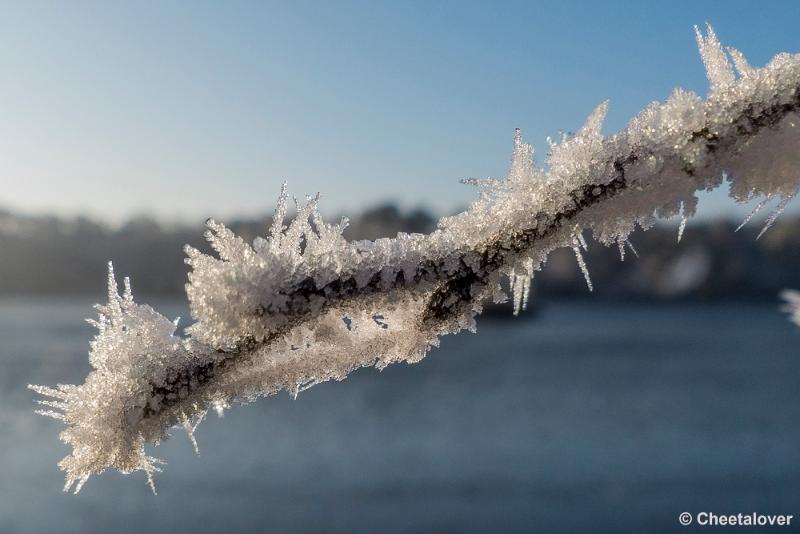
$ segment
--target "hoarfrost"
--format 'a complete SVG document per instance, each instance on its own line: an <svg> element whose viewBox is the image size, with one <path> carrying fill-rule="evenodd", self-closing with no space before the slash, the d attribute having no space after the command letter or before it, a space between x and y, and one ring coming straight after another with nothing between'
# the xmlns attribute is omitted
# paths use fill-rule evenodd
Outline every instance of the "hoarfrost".
<svg viewBox="0 0 800 534"><path fill-rule="evenodd" d="M89 357L93 369L82 385L30 386L44 397L42 413L67 424L60 438L74 449L59 465L66 473L66 488L79 489L89 476L113 467L121 472L144 471L150 484L160 462L144 453L145 443L159 443L173 425L185 427L195 448L194 430L210 407L221 414L229 405L286 390L293 395L320 382L343 379L356 368L419 361L442 335L475 329L475 317L487 300L503 301L502 277L510 277L515 314L526 307L531 279L555 248L572 247L591 290L591 283L581 254L586 230L602 245L618 245L621 257L634 229L651 227L657 218L692 217L697 206L696 192L716 188L727 176L732 199L743 202L758 197L781 198L780 210L797 192L800 166L800 134L796 126L800 104L800 55L779 54L765 68L752 68L738 51L730 50L738 77L710 26L705 35L696 34L711 85L707 99L677 88L664 103L651 103L619 133L605 138L600 131L609 104L600 103L577 133L551 142L544 168L534 164L533 149L516 130L509 174L505 180L467 180L479 188L478 198L461 214L443 219L431 235L399 234L394 239L348 242L341 235L348 221L328 225L319 214L317 196L299 204L296 217L285 225L289 198L284 185L268 235L248 244L219 223L209 219L207 237L218 254L208 255L187 247L190 272L187 292L194 322L184 339L175 335L176 324L147 306L135 303L128 282L121 296L110 269L108 303L100 307ZM787 294L796 318L799 298L794 294Z"/></svg>

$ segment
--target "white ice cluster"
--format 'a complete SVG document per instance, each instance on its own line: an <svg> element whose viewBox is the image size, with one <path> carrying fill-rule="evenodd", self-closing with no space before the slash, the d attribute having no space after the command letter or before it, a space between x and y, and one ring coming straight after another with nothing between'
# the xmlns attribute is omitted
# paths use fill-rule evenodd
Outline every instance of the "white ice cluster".
<svg viewBox="0 0 800 534"><path fill-rule="evenodd" d="M400 234L394 239L348 242L341 235L347 221L331 226L321 219L315 197L298 206L297 216L284 226L288 197L283 189L269 234L250 245L219 223L208 221L208 236L218 256L187 249L191 273L187 291L194 321L185 338L175 337L175 324L148 307L134 303L128 284L120 297L111 273L108 305L102 306L89 359L94 369L81 386L32 387L53 401L41 401L50 409L42 412L67 423L61 438L74 449L60 465L66 472L67 488L111 467L124 472L143 470L151 481L158 462L144 453L145 443L157 443L177 424L192 432L210 407L220 411L231 404L286 390L292 394L329 379L342 380L353 368L419 361L442 335L472 328L484 302L506 300L500 281L509 277L515 311L525 308L531 280L554 248L571 247L591 289L588 271L582 257L587 230L599 243L618 246L623 257L630 233L637 227L649 228L658 217L693 216L697 202L696 192L716 188L728 177L731 197L738 201L780 198L779 211L796 194L800 180L800 116L800 55L779 54L765 68L752 68L738 50L722 48L711 28L696 35L711 87L707 99L677 88L665 102L650 104L619 133L607 138L600 133L608 104L600 104L577 133L551 143L544 167L535 166L532 149L516 132L511 166L507 179L466 180L479 188L479 197L466 212L442 220L430 235Z"/></svg>
<svg viewBox="0 0 800 534"><path fill-rule="evenodd" d="M784 290L781 295L785 302L785 303L782 309L789 314L789 319L800 327L800 292L795 290Z"/></svg>
<svg viewBox="0 0 800 534"><path fill-rule="evenodd" d="M100 318L89 321L99 332L91 344L89 360L94 370L80 386L58 384L55 388L31 386L37 393L55 400L36 401L48 408L37 412L64 421L67 426L61 435L62 440L73 447L73 453L62 460L60 467L67 472L66 490L75 484L76 493L92 473L113 466L123 472L144 469L152 486L152 473L158 471L158 460L144 454L144 444L148 441L159 441L164 431L159 427L154 435L144 419L145 408L158 409L162 399L152 393L153 386L162 385L175 366L194 365L197 357L192 349L193 342L175 336L176 325L146 305L136 304L133 300L129 279L125 279L124 295L119 295L112 267L109 263L108 304L96 306Z"/></svg>

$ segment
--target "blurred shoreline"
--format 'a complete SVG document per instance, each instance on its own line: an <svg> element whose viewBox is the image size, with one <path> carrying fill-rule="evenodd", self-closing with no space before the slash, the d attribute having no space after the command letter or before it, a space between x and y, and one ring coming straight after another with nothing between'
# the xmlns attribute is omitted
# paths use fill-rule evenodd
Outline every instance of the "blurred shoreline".
<svg viewBox="0 0 800 534"><path fill-rule="evenodd" d="M616 300L649 302L654 300L699 301L775 299L777 292L786 287L800 287L800 218L781 218L760 240L754 239L761 228L757 220L735 233L736 225L728 221L707 221L690 224L679 244L675 225L659 225L631 236L639 257L628 251L622 263L616 247L606 247L590 241L586 259L595 289L589 293L571 250L554 251L542 272L537 273L533 285L537 298L580 299L589 297ZM111 260L120 275L130 276L137 295L170 296L183 295L188 272L183 247L187 244L208 252L201 225L166 225L147 217L134 218L118 228L86 218L69 219L50 216L28 216L0 210L0 297L65 296L98 296L104 293L106 263ZM437 216L421 208L405 212L392 204L382 204L352 218L344 235L349 239L372 239L395 236L397 232L428 233L435 228ZM271 216L223 222L248 242L267 231Z"/></svg>

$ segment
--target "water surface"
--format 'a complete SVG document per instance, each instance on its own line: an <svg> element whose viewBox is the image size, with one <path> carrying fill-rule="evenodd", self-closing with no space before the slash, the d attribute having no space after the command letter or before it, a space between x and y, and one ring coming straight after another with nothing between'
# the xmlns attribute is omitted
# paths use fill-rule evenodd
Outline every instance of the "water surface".
<svg viewBox="0 0 800 534"><path fill-rule="evenodd" d="M201 457L195 456L183 431L150 452L169 463L155 481L160 494L154 498L140 473L125 477L114 472L91 478L78 496L61 493L63 478L55 463L68 451L58 440L59 422L33 415L33 395L24 385L80 382L89 369L85 353L93 331L82 319L92 314L89 301L73 300L0 300L0 533L31 532L119 533L290 532L522 531L671 532L679 529L676 516L683 511L790 513L800 516L800 393L800 330L787 322L774 304L730 303L715 305L611 305L596 301L544 304L538 314L514 320L487 319L479 323L479 333L450 336L419 365L395 365L383 371L361 370L342 383L328 383L305 391L295 402L285 394L227 412L222 420L213 415L197 429ZM169 316L187 315L179 302L152 302Z"/></svg>

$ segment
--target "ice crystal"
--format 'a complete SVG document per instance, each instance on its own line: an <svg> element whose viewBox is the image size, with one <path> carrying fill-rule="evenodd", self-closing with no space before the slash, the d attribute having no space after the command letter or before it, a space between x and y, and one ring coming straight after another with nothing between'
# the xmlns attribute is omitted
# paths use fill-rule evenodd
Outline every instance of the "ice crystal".
<svg viewBox="0 0 800 534"><path fill-rule="evenodd" d="M771 199L771 196L767 196L767 197L761 200L745 218L741 224L737 227L735 231L737 232L743 228Z"/></svg>
<svg viewBox="0 0 800 534"><path fill-rule="evenodd" d="M649 229L657 218L694 216L698 192L715 188L728 176L731 198L744 202L759 197L782 199L777 213L797 193L800 164L800 135L796 126L800 104L800 55L779 54L765 68L752 68L739 51L729 50L736 72L710 26L705 35L696 33L711 87L707 99L677 88L665 102L650 104L619 133L605 138L600 131L609 104L600 103L577 133L552 141L543 168L534 164L533 149L516 130L510 169L506 180L468 180L480 193L466 212L442 219L431 235L398 234L396 238L349 242L341 236L347 220L329 225L319 214L317 196L298 204L297 215L285 224L289 196L283 187L268 235L249 244L219 223L209 219L207 236L217 255L186 249L191 270L187 291L194 321L185 338L175 336L175 324L148 307L134 302L128 282L122 296L110 271L108 304L99 307L98 332L90 348L92 371L81 386L32 387L46 398L43 413L66 423L61 438L74 449L61 463L68 486L78 489L88 477L111 467L123 472L143 470L151 482L159 462L144 453L145 443L159 443L173 425L185 427L195 447L194 429L210 408L221 414L229 405L285 390L293 395L322 381L344 379L354 368L420 360L442 335L475 328L475 318L486 301L505 301L501 281L509 277L515 314L526 307L531 279L555 248L572 247L591 290L588 271L582 257L585 231L603 245L618 245L622 259L631 233L638 227Z"/></svg>
<svg viewBox="0 0 800 534"><path fill-rule="evenodd" d="M683 216L682 217L679 226L677 238L677 242L680 243L682 239L683 235L685 231L686 224L688 221L687 217Z"/></svg>
<svg viewBox="0 0 800 534"><path fill-rule="evenodd" d="M574 252L576 256L577 261L581 271L585 279L589 291L593 291L593 287L587 265L582 255L581 250L581 243L577 238L572 247Z"/></svg>
<svg viewBox="0 0 800 534"><path fill-rule="evenodd" d="M764 226L760 232L755 239L760 239L766 232L774 223L780 215L785 209L790 201L797 195L797 191L784 197L776 208L769 216L765 222Z"/></svg>

